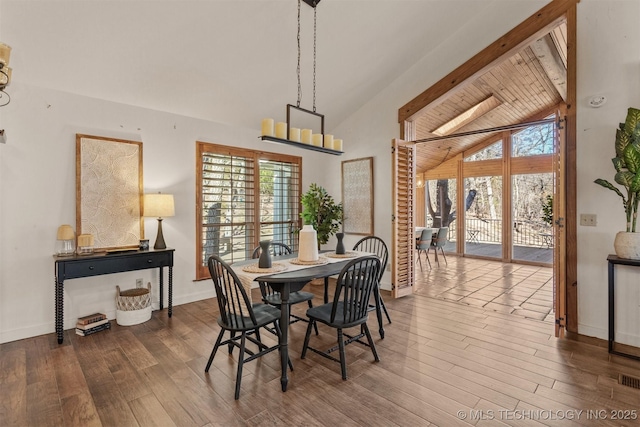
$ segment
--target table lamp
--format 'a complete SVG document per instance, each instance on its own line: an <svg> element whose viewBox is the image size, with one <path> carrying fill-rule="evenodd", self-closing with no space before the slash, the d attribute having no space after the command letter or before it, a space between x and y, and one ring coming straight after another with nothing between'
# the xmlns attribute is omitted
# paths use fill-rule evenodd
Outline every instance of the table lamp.
<svg viewBox="0 0 640 427"><path fill-rule="evenodd" d="M144 194L144 217L157 217L158 221L158 226L157 237L154 245L154 249L166 249L166 245L164 239L162 229L162 222L163 218L175 216L174 200L173 195L157 193L158 194Z"/></svg>

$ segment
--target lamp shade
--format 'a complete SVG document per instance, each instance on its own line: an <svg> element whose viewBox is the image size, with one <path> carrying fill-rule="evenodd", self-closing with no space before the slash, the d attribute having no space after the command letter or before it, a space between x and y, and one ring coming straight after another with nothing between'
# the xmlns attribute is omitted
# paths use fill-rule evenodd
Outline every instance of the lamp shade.
<svg viewBox="0 0 640 427"><path fill-rule="evenodd" d="M174 200L173 195L157 193L158 194L144 194L144 216L147 217L159 217L157 218L171 217L175 215Z"/></svg>
<svg viewBox="0 0 640 427"><path fill-rule="evenodd" d="M11 49L11 47L1 42L0 43L0 64L1 62L5 66L9 64Z"/></svg>
<svg viewBox="0 0 640 427"><path fill-rule="evenodd" d="M69 225L65 224L60 226L57 231L57 240L72 240L76 237L75 236L73 228Z"/></svg>

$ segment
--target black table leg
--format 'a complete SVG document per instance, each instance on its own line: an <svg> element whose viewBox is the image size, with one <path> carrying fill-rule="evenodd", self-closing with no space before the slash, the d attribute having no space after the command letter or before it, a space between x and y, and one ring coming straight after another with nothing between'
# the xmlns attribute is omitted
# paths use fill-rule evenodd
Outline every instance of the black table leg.
<svg viewBox="0 0 640 427"><path fill-rule="evenodd" d="M173 281L173 276L172 272L173 268L172 266L169 266L168 287L168 316L172 318L172 295L173 289L172 285Z"/></svg>
<svg viewBox="0 0 640 427"><path fill-rule="evenodd" d="M159 309L163 311L164 305L164 297L163 290L164 286L163 279L163 269L161 266L159 269Z"/></svg>
<svg viewBox="0 0 640 427"><path fill-rule="evenodd" d="M613 343L615 340L614 312L614 264L610 262L608 264L608 352L611 353L613 349Z"/></svg>
<svg viewBox="0 0 640 427"><path fill-rule="evenodd" d="M63 341L63 320L64 316L63 289L63 281L58 281L56 277L55 284L55 327L58 343L60 345Z"/></svg>
<svg viewBox="0 0 640 427"><path fill-rule="evenodd" d="M287 371L289 358L288 353L288 337L289 325L290 307L289 305L290 283L283 283L280 292L281 300L282 304L280 308L281 312L280 327L281 331L280 344L281 368L282 372L281 379L281 387L283 392L287 391L288 380Z"/></svg>

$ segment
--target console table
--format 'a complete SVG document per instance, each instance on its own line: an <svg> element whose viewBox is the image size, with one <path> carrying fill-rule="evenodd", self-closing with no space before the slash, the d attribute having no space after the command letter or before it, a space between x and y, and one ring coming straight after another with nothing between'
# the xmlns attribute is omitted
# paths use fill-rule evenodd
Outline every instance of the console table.
<svg viewBox="0 0 640 427"><path fill-rule="evenodd" d="M140 250L105 252L79 256L54 256L55 266L55 327L59 345L63 342L64 292L64 280L71 279L154 268L159 268L159 308L163 310L163 268L168 266L168 316L172 316L173 257L174 249L165 249L161 250Z"/></svg>
<svg viewBox="0 0 640 427"><path fill-rule="evenodd" d="M614 268L615 264L622 265L640 267L640 260L622 259L615 255L610 255L607 257L608 263L608 352L612 354L628 357L633 359L640 360L640 357L630 354L617 351L614 349L615 337L615 329L614 325L615 315L614 292L615 282Z"/></svg>

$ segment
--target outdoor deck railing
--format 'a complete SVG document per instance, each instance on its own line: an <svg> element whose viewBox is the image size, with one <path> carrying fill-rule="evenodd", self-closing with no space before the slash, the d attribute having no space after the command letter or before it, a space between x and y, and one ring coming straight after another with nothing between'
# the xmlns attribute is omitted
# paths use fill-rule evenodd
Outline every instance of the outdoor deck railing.
<svg viewBox="0 0 640 427"><path fill-rule="evenodd" d="M551 226L541 221L521 220L515 220L513 225L512 236L513 244L518 246L541 247L545 247L549 248L553 246L553 230ZM466 232L465 241L472 243L489 243L502 244L502 219L466 218ZM457 235L457 231L454 223L450 225L448 237L448 241L456 241Z"/></svg>
<svg viewBox="0 0 640 427"><path fill-rule="evenodd" d="M553 246L553 230L551 226L541 221L521 220L514 220L512 232L513 245L521 246L544 247L548 248ZM466 241L472 243L502 243L502 219L467 218L465 222L466 228ZM450 240L455 238L455 236L449 236Z"/></svg>

